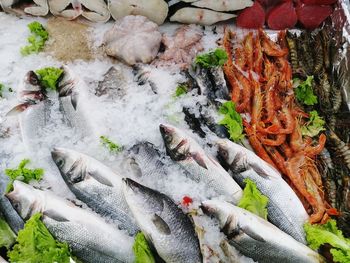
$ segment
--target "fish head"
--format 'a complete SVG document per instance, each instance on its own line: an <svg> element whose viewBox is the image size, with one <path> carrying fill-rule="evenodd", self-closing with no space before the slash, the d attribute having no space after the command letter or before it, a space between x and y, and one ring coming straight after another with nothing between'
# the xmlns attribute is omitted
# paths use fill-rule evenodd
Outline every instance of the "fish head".
<svg viewBox="0 0 350 263"><path fill-rule="evenodd" d="M5 195L19 215L25 220L29 219L32 215L38 212L41 212L40 201L38 196L35 192L35 189L31 186L20 181L15 180L13 184L13 190Z"/></svg>
<svg viewBox="0 0 350 263"><path fill-rule="evenodd" d="M143 226L143 231L148 237L152 236L152 233L156 233L164 235L171 235L171 226L166 222L168 218L163 218L164 216L165 202L166 196L156 191L142 185L128 178L123 178L124 183L123 192L127 202L137 221L141 221Z"/></svg>
<svg viewBox="0 0 350 263"><path fill-rule="evenodd" d="M224 201L216 200L207 200L202 202L201 207L204 213L217 219L219 223L220 229L228 236L234 233L237 228L238 230L238 219L234 213L232 213L232 209L233 205Z"/></svg>
<svg viewBox="0 0 350 263"><path fill-rule="evenodd" d="M63 148L55 148L51 151L51 155L53 160L57 166L63 178L67 184L74 184L80 182L84 180L86 175L86 166L81 154L72 150Z"/></svg>
<svg viewBox="0 0 350 263"><path fill-rule="evenodd" d="M190 154L189 152L190 148L190 143L188 138L190 138L185 133L178 129L170 125L160 124L160 131L164 141L166 149L167 154L174 160L177 161L186 159Z"/></svg>
<svg viewBox="0 0 350 263"><path fill-rule="evenodd" d="M74 89L74 87L77 81L77 78L73 71L68 67L69 66L64 65L60 68L63 70L63 73L60 78L58 82L58 92L60 97L64 97L72 95L72 93Z"/></svg>

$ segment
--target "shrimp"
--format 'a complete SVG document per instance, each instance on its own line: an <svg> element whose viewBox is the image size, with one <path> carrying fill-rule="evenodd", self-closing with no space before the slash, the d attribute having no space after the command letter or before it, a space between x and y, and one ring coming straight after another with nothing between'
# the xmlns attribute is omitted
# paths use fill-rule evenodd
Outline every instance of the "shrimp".
<svg viewBox="0 0 350 263"><path fill-rule="evenodd" d="M287 55L288 53L288 48L284 48L282 49L275 43L264 33L262 29L259 30L259 35L261 40L263 52L268 55L274 57L282 57Z"/></svg>

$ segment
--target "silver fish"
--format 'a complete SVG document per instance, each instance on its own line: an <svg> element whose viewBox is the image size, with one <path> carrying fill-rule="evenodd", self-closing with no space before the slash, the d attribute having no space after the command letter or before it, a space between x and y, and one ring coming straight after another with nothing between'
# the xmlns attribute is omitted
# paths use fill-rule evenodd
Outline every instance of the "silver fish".
<svg viewBox="0 0 350 263"><path fill-rule="evenodd" d="M133 239L123 232L105 222L104 220L94 213L83 209L64 199L62 199L46 191L41 191L19 181L14 181L14 190L6 195L14 207L24 220L29 218L34 214L39 212L43 214L42 220L45 225L53 236L61 242L67 242L75 256L86 262L96 263L97 262L133 262L134 256L132 251Z"/></svg>
<svg viewBox="0 0 350 263"><path fill-rule="evenodd" d="M122 190L122 176L113 172L112 170L95 159L86 155L69 149L59 148L55 148L51 153L53 159L60 171L63 178L70 189L76 196L80 200L89 206L89 207L102 216L111 218L120 229L126 229L130 235L135 235L139 230L125 200Z"/></svg>
<svg viewBox="0 0 350 263"><path fill-rule="evenodd" d="M113 66L104 74L104 79L98 83L98 86L95 92L95 95L98 96L108 95L108 97L119 99L125 96L126 94L127 81L121 69Z"/></svg>
<svg viewBox="0 0 350 263"><path fill-rule="evenodd" d="M194 139L181 130L172 126L161 124L160 129L166 148L167 154L175 161L180 164L183 168L189 172L192 179L198 182L200 181L205 183L208 187L212 189L219 195L223 195L226 199L228 201L236 203L242 198L242 190L240 187L222 167L218 162L206 154L205 152Z"/></svg>
<svg viewBox="0 0 350 263"><path fill-rule="evenodd" d="M292 263L296 262L301 263L324 262L320 255L303 244L298 242L290 236L265 220L241 208L235 206L229 203L217 200L209 200L202 202L202 207L205 213L212 215L219 220L220 227L227 237L230 244L240 251L243 254L261 263L279 262Z"/></svg>
<svg viewBox="0 0 350 263"><path fill-rule="evenodd" d="M146 238L152 243L160 257L167 263L175 263L190 262L192 263L201 262L201 256L198 238L192 225L190 220L174 202L170 198L163 194L139 184L129 178L123 179L125 183L124 192L127 202L134 216Z"/></svg>
<svg viewBox="0 0 350 263"><path fill-rule="evenodd" d="M268 217L269 221L285 232L293 237L300 242L306 244L305 233L303 229L303 225L309 218L307 213L298 197L292 189L284 180L279 172L252 152L243 147L228 140L221 140L217 143L219 148L218 153L223 161L226 163L233 172L233 177L242 187L244 184L244 179L248 178L255 182L258 188L263 194L269 198L268 207ZM244 169L244 172L236 172L238 169Z"/></svg>
<svg viewBox="0 0 350 263"><path fill-rule="evenodd" d="M64 116L65 122L83 136L91 136L96 139L100 134L97 128L90 120L88 114L93 110L87 100L88 98L88 88L85 82L78 76L67 66L63 66L62 68L64 71L63 76L58 84L58 89L60 105L60 108Z"/></svg>
<svg viewBox="0 0 350 263"><path fill-rule="evenodd" d="M6 222L8 222L9 225L13 232L17 234L19 230L21 230L24 226L24 222L22 219L14 209L8 199L2 195L0 197L0 216L1 214L4 218Z"/></svg>

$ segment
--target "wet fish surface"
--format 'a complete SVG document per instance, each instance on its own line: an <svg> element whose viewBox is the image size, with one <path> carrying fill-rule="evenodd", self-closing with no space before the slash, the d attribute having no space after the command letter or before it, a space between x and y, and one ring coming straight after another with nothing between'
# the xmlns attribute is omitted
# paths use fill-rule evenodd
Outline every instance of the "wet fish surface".
<svg viewBox="0 0 350 263"><path fill-rule="evenodd" d="M43 222L53 236L61 242L67 242L74 255L86 262L96 263L97 262L133 262L134 256L132 251L133 239L122 231L108 224L96 214L83 209L64 199L59 198L47 191L41 191L19 181L14 181L14 190L6 195L14 207L24 220L29 219L34 214L39 212L43 214L42 218Z"/></svg>
<svg viewBox="0 0 350 263"><path fill-rule="evenodd" d="M319 262L325 262L320 255L303 244L298 242L290 236L279 229L270 223L259 217L245 210L223 201L215 200L202 201L202 207L205 213L212 215L219 220L220 227L227 237L230 244L240 251L243 254L251 258L260 263L277 262L295 263L296 262L304 263Z"/></svg>
<svg viewBox="0 0 350 263"><path fill-rule="evenodd" d="M269 201L267 206L268 212L268 218L270 222L300 242L306 244L305 235L303 226L308 219L308 215L300 200L293 190L284 180L279 172L252 152L245 148L228 140L221 140L217 143L219 148L218 152L222 160L224 160L228 166L233 172L233 177L243 188L245 179L248 178L255 182L261 193L268 197ZM245 169L241 172L237 172L237 169Z"/></svg>
<svg viewBox="0 0 350 263"><path fill-rule="evenodd" d="M238 203L238 202L242 196L242 190L240 187L222 167L218 162L211 157L207 155L194 139L178 128L168 125L161 124L160 129L166 148L167 154L191 175L191 179L197 182L204 182L209 188L214 190L217 195L223 195L229 201L233 203Z"/></svg>
<svg viewBox="0 0 350 263"><path fill-rule="evenodd" d="M146 187L128 178L124 179L124 193L128 204L135 217L138 224L148 240L152 243L160 257L167 263L175 263L190 262L192 263L201 262L201 255L198 238L190 220L174 202L167 196L159 192Z"/></svg>
<svg viewBox="0 0 350 263"><path fill-rule="evenodd" d="M122 190L122 176L115 173L109 168L95 159L91 157L73 150L61 148L57 148L52 151L52 157L59 169L63 178L70 189L76 196L76 197L87 205L96 212L102 216L107 217L112 219L114 224L118 226L118 228L127 230L130 235L135 235L139 230L125 200Z"/></svg>

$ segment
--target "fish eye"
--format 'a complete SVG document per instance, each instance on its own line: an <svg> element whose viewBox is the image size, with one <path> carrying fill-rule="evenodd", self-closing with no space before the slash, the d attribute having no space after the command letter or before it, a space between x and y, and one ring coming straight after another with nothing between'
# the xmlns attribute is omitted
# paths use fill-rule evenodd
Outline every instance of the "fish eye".
<svg viewBox="0 0 350 263"><path fill-rule="evenodd" d="M59 168L63 168L63 167L65 163L64 159L63 158L59 158L56 162L56 163Z"/></svg>
<svg viewBox="0 0 350 263"><path fill-rule="evenodd" d="M171 135L167 134L164 136L164 138L167 143L171 143L173 138L172 137Z"/></svg>
<svg viewBox="0 0 350 263"><path fill-rule="evenodd" d="M21 209L21 203L16 201L15 201L11 203L13 204L12 205L15 210L19 213L20 213Z"/></svg>

